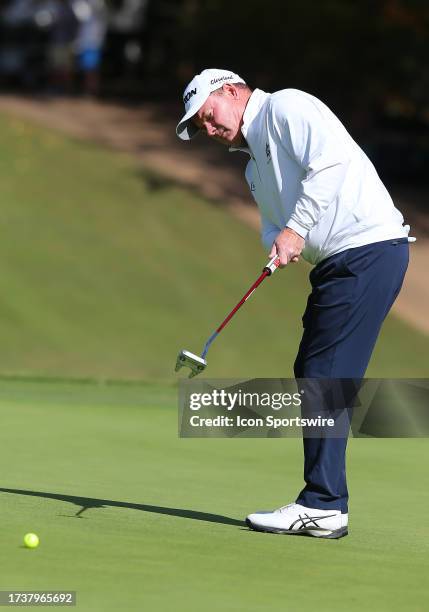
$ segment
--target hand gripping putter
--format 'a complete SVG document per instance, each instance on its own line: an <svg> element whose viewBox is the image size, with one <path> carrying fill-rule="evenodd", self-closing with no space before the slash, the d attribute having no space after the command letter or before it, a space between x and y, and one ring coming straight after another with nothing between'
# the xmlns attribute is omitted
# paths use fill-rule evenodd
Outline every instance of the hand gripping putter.
<svg viewBox="0 0 429 612"><path fill-rule="evenodd" d="M183 367L189 367L191 371L188 378L191 378L201 373L207 367L206 355L211 344L217 336L228 323L234 315L266 277L269 276L276 270L280 263L278 256L274 256L267 264L258 278L235 307L228 315L221 324L209 338L206 343L203 351L200 357L186 350L181 350L177 358L175 370L176 372Z"/></svg>

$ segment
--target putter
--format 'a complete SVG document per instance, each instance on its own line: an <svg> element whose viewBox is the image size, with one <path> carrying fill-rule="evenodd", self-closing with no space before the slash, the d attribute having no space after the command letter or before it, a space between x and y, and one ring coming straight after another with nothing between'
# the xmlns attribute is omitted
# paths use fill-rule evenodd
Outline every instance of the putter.
<svg viewBox="0 0 429 612"><path fill-rule="evenodd" d="M201 373L207 366L206 355L211 344L217 336L228 323L234 315L267 276L269 276L276 270L281 262L276 254L267 264L258 278L235 307L228 315L221 324L209 338L205 345L201 356L196 355L186 350L181 350L177 358L176 363L175 372L179 371L183 367L189 367L191 371L188 378L191 378Z"/></svg>

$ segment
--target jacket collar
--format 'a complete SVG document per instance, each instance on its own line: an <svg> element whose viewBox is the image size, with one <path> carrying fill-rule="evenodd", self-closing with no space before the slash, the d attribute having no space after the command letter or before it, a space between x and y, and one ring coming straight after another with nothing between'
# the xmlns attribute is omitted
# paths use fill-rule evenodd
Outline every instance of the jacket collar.
<svg viewBox="0 0 429 612"><path fill-rule="evenodd" d="M256 88L252 93L247 103L243 116L243 123L241 131L247 143L248 141L247 136L252 123L261 108L270 94ZM250 155L251 155L251 151L249 147L230 147L229 152L242 151Z"/></svg>

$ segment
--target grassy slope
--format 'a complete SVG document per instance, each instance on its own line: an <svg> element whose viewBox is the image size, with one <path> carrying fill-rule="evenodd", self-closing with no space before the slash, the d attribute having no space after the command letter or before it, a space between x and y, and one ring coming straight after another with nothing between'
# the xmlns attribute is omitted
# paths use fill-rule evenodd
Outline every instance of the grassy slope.
<svg viewBox="0 0 429 612"><path fill-rule="evenodd" d="M256 235L223 210L182 189L152 180L140 172L132 159L83 144L25 122L0 115L0 218L3 229L0 245L0 339L2 347L1 372L107 377L174 379L172 370L178 349L185 348L199 353L207 337L255 279L266 258ZM213 346L210 355L210 376L289 376L301 332L300 321L308 289L307 267L299 265L277 274L258 291ZM428 374L428 339L392 317L385 327L368 374L380 376L423 376Z"/></svg>
<svg viewBox="0 0 429 612"><path fill-rule="evenodd" d="M0 463L4 466L1 487L34 493L30 495L0 492L2 527L0 554L0 589L77 589L80 610L95 612L113 610L246 610L251 611L300 610L331 610L424 611L427 602L428 528L421 509L429 505L429 493L424 486L428 445L426 440L350 440L349 467L352 496L350 537L335 542L252 533L237 524L249 511L283 504L301 485L301 440L181 440L177 438L174 388L162 385L110 386L4 382L0 383ZM20 547L24 532L37 531L42 541L35 552ZM96 506L99 499L123 503L118 506L109 502ZM84 506L91 506L78 519L76 515ZM59 495L60 499L45 498L47 493ZM67 495L90 499L71 500ZM419 503L407 504L406 497ZM129 503L147 507L126 507Z"/></svg>

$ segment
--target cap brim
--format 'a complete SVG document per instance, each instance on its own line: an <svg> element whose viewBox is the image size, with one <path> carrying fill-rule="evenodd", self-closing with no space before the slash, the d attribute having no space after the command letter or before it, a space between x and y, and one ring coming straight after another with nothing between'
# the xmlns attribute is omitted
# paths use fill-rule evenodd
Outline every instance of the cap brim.
<svg viewBox="0 0 429 612"><path fill-rule="evenodd" d="M179 123L176 128L176 133L179 138L183 140L189 140L193 138L200 130L192 121L192 116L196 113L193 113L188 119L186 114Z"/></svg>
<svg viewBox="0 0 429 612"><path fill-rule="evenodd" d="M210 93L205 92L192 98L192 102L188 110L182 118L178 124L176 128L176 132L177 136L183 140L190 140L199 132L199 128L193 123L192 118L195 115L205 102L210 94Z"/></svg>

